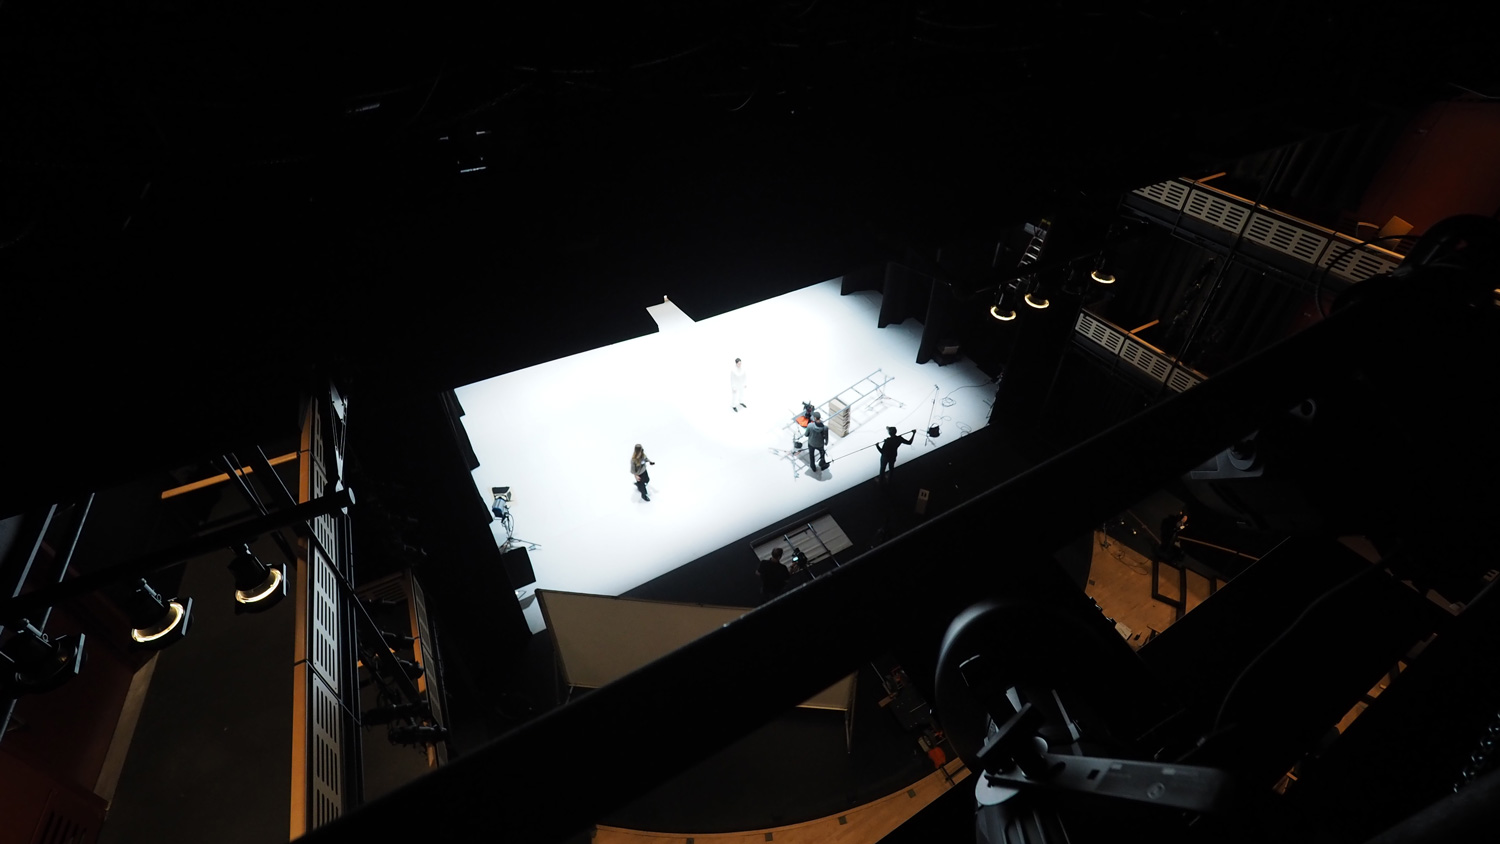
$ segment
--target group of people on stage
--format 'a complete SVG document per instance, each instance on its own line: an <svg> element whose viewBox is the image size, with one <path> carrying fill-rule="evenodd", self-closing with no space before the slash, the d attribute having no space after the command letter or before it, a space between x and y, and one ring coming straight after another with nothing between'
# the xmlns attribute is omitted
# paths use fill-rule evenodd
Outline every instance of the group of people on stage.
<svg viewBox="0 0 1500 844"><path fill-rule="evenodd" d="M804 401L801 414L793 420L805 431L810 464L814 471L825 471L829 464L826 452L829 429L812 403ZM888 437L878 446L881 457L879 479L883 483L894 466L899 446L913 443L915 431L904 437L898 435L896 428L887 426ZM635 485L644 501L650 501L647 485L650 481L648 466L656 464L646 456L642 444L636 444L630 462L630 471L635 480ZM737 413L742 408L748 408L745 398L748 381L742 359L736 357L730 370L731 410ZM794 450L800 450L802 444L794 439Z"/></svg>

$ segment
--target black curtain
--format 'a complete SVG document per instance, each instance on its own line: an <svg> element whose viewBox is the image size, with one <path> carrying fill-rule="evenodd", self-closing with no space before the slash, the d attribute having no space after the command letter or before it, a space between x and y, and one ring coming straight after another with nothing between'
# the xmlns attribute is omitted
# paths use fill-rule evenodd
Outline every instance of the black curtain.
<svg viewBox="0 0 1500 844"><path fill-rule="evenodd" d="M881 289L882 297L878 319L878 327L883 328L891 324L898 324L911 317L922 317L926 314L932 281L928 276L913 271L904 265L894 262L888 262L885 267L884 281Z"/></svg>
<svg viewBox="0 0 1500 844"><path fill-rule="evenodd" d="M1404 117L1383 116L1363 123L1314 136L1294 145L1243 158L1233 164L1222 179L1211 184L1285 212L1336 229L1347 215L1360 205L1364 191L1404 130Z"/></svg>
<svg viewBox="0 0 1500 844"><path fill-rule="evenodd" d="M1154 234L1156 248L1142 250L1135 264L1122 270L1108 300L1092 307L1097 313L1129 331L1157 320L1156 324L1137 333L1139 338L1207 373L1218 372L1287 334L1303 312L1308 294L1290 281L1175 238L1163 231Z"/></svg>

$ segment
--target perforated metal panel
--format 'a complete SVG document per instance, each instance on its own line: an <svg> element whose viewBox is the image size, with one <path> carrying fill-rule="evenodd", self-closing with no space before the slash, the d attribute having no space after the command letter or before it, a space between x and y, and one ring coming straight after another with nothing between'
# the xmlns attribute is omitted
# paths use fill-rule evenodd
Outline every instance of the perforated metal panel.
<svg viewBox="0 0 1500 844"><path fill-rule="evenodd" d="M343 757L344 709L340 704L341 682L347 667L343 661L353 658L345 652L343 640L343 599L333 566L342 566L337 515L317 517L310 522L313 536L300 542L297 612L299 623L294 657L297 661L291 831L294 838L341 815L347 801L344 779L346 761ZM303 434L300 497L304 502L326 496L333 487L324 422L328 408L317 401L309 409Z"/></svg>
<svg viewBox="0 0 1500 844"><path fill-rule="evenodd" d="M326 560L318 550L312 549L309 555L311 561L309 565L312 583L308 662L335 692L339 690L338 674L339 646L340 642L338 584L329 569Z"/></svg>
<svg viewBox="0 0 1500 844"><path fill-rule="evenodd" d="M12 827L13 837L0 836L7 841L27 841L31 844L92 844L98 840L103 821L103 801L92 794L85 798L72 794L60 787L53 787L40 814L40 820L29 838L22 838L23 833L20 818L5 818L9 822L16 825ZM89 804L93 801L98 801L98 808Z"/></svg>
<svg viewBox="0 0 1500 844"><path fill-rule="evenodd" d="M1290 222L1260 213L1254 213L1244 231L1245 238L1292 256L1311 264L1315 263L1327 245L1328 238L1300 227Z"/></svg>
<svg viewBox="0 0 1500 844"><path fill-rule="evenodd" d="M310 781L312 794L309 808L313 827L319 826L341 816L343 803L343 764L341 748L342 716L337 693L322 681L314 671L309 684L312 712L310 745L312 774Z"/></svg>
<svg viewBox="0 0 1500 844"><path fill-rule="evenodd" d="M1329 246L1319 263L1324 268L1337 261L1337 265L1328 272L1351 281L1360 281L1389 272L1399 266L1398 262L1386 257L1380 252L1364 247L1356 247L1336 241Z"/></svg>
<svg viewBox="0 0 1500 844"><path fill-rule="evenodd" d="M426 667L434 665L437 659L436 642L432 634L425 602L425 595L418 581L413 576L410 580L411 597L416 624L417 643L414 649L419 663ZM444 696L435 683L438 672L427 671L420 680L427 697L433 721L440 724L447 724L447 716L443 706ZM446 764L448 759L446 742L438 742L435 746L436 761L439 765Z"/></svg>
<svg viewBox="0 0 1500 844"><path fill-rule="evenodd" d="M1167 380L1167 386L1175 392L1181 392L1191 387L1201 383L1201 379L1182 369L1178 368L1172 370Z"/></svg>
<svg viewBox="0 0 1500 844"><path fill-rule="evenodd" d="M1118 353L1124 341L1124 335L1106 323L1085 312L1080 314L1075 326L1075 330L1112 353Z"/></svg>
<svg viewBox="0 0 1500 844"><path fill-rule="evenodd" d="M1237 234L1242 230L1250 215L1250 209L1215 194L1199 190L1192 190L1183 209L1186 213L1210 223L1221 229Z"/></svg>
<svg viewBox="0 0 1500 844"><path fill-rule="evenodd" d="M1162 205L1175 209L1181 209L1189 193L1189 187L1180 181L1171 180L1135 190L1133 193L1146 197Z"/></svg>
<svg viewBox="0 0 1500 844"><path fill-rule="evenodd" d="M1120 357L1157 382L1163 382L1172 368L1171 362L1137 341L1129 340L1121 348Z"/></svg>

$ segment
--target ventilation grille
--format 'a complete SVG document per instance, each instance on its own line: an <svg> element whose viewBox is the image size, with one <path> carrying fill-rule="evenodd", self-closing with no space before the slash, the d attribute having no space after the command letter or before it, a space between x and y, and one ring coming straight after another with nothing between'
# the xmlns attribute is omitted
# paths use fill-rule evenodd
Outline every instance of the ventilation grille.
<svg viewBox="0 0 1500 844"><path fill-rule="evenodd" d="M1337 265L1328 272L1352 281L1362 281L1375 276L1384 274L1397 268L1398 264L1375 252L1336 242L1329 247L1320 263L1321 267L1328 267L1336 261Z"/></svg>
<svg viewBox="0 0 1500 844"><path fill-rule="evenodd" d="M1133 193L1146 197L1162 205L1178 210L1182 209L1189 192L1188 186L1181 182L1173 180L1134 190Z"/></svg>
<svg viewBox="0 0 1500 844"><path fill-rule="evenodd" d="M314 671L309 678L309 687L311 691L312 733L309 744L313 757L310 761L312 793L310 827L317 828L339 817L342 809L343 760L341 752L342 712L336 692L323 682Z"/></svg>
<svg viewBox="0 0 1500 844"><path fill-rule="evenodd" d="M97 841L104 817L102 808L88 805L81 799L68 793L61 788L54 787L50 791L40 814L35 830L29 839L18 837L24 834L18 829L13 829L17 837L4 836L5 841L17 841L26 840L33 844L92 844ZM88 796L102 805L103 801L93 795ZM13 818L17 826L21 826L21 818ZM33 816L26 818L28 827Z"/></svg>
<svg viewBox="0 0 1500 844"><path fill-rule="evenodd" d="M1159 356L1148 348L1138 342L1132 341L1124 344L1120 352L1120 358L1134 366L1153 380L1159 383L1164 381L1172 367L1169 361Z"/></svg>
<svg viewBox="0 0 1500 844"><path fill-rule="evenodd" d="M1131 336L1118 327L1085 311L1080 314L1074 329L1077 333L1118 356L1147 378L1158 383L1164 383L1174 392L1181 392L1202 382L1203 378L1192 370L1176 365L1173 360Z"/></svg>
<svg viewBox="0 0 1500 844"><path fill-rule="evenodd" d="M1123 343L1123 336L1106 323L1085 312L1080 314L1076 326L1076 331L1104 348L1113 354L1118 354Z"/></svg>
<svg viewBox="0 0 1500 844"><path fill-rule="evenodd" d="M1328 242L1327 238L1306 230L1288 222L1256 212L1252 217L1244 233L1245 238L1292 256L1313 265Z"/></svg>
<svg viewBox="0 0 1500 844"><path fill-rule="evenodd" d="M1200 383L1203 380L1180 368L1174 368L1166 382L1168 387L1176 392L1181 392Z"/></svg>
<svg viewBox="0 0 1500 844"><path fill-rule="evenodd" d="M339 687L339 608L337 585L326 557L316 548L311 548L309 555L309 568L312 591L310 598L309 663L326 682L337 692Z"/></svg>
<svg viewBox="0 0 1500 844"><path fill-rule="evenodd" d="M1229 232L1237 234L1241 231L1250 215L1249 209L1219 196L1209 193L1195 190L1191 193L1183 210L1188 214L1203 220Z"/></svg>
<svg viewBox="0 0 1500 844"><path fill-rule="evenodd" d="M416 618L416 635L418 640L415 649L419 664L429 668L435 666L439 659L436 643L431 631L431 625L425 604L425 595L416 579L412 578L410 582L413 606ZM420 681L425 684L426 695L433 722L446 725L447 717L443 706L444 696L436 678L441 677L441 671L425 671ZM436 742L435 748L438 765L447 764L447 742Z"/></svg>

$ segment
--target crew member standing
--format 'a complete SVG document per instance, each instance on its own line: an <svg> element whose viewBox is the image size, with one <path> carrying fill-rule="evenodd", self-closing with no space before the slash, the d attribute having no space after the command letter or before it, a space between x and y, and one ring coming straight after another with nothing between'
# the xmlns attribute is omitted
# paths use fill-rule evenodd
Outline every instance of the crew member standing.
<svg viewBox="0 0 1500 844"><path fill-rule="evenodd" d="M896 427L887 426L888 436L878 448L881 456L878 480L882 482L887 481L888 473L894 466L899 448L902 444L911 444L914 439L914 431L905 438L898 436Z"/></svg>
<svg viewBox="0 0 1500 844"><path fill-rule="evenodd" d="M771 558L760 561L757 572L761 580L763 595L769 597L779 593L783 589L790 577L788 569L781 559L783 555L783 551L780 547L772 549Z"/></svg>
<svg viewBox="0 0 1500 844"><path fill-rule="evenodd" d="M806 428L810 465L816 470L821 471L827 469L826 446L828 434L828 428L821 420L821 413L814 411Z"/></svg>
<svg viewBox="0 0 1500 844"><path fill-rule="evenodd" d="M736 413L741 407L748 407L744 402L747 379L746 373L740 358L736 358L730 373L730 382L732 394L732 408Z"/></svg>

